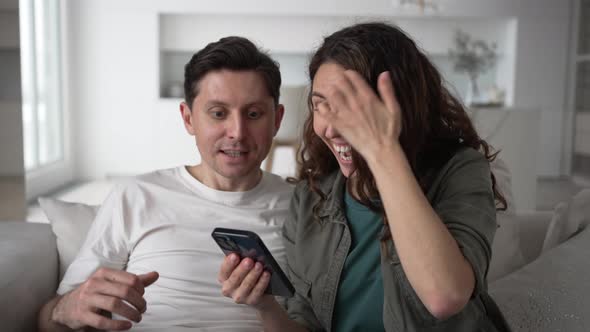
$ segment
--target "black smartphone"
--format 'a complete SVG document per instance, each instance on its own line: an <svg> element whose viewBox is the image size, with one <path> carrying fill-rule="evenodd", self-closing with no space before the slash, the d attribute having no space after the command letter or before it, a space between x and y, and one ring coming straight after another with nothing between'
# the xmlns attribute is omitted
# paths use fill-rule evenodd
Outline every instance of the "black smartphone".
<svg viewBox="0 0 590 332"><path fill-rule="evenodd" d="M252 259L256 262L260 262L266 270L270 272L271 276L270 282L265 292L267 294L276 295L286 297L292 297L294 293L294 288L289 280L269 251L257 234L250 231L225 228L215 228L211 234L214 239L226 256L232 253L236 253L242 258L248 257Z"/></svg>

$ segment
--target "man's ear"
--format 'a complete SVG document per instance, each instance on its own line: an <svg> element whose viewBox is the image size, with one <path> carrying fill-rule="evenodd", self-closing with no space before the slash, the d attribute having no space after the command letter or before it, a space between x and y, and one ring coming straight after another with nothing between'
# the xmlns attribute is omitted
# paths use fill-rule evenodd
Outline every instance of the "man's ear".
<svg viewBox="0 0 590 332"><path fill-rule="evenodd" d="M192 115L192 111L188 105L184 100L180 105L180 111L184 126L188 134L192 135L193 136L195 135L195 131L193 127L193 121L195 121Z"/></svg>
<svg viewBox="0 0 590 332"><path fill-rule="evenodd" d="M277 134L280 128L281 123L284 115L284 111L285 111L284 107L282 104L278 104L276 109L275 112L275 121L274 125L275 129L273 134L273 138Z"/></svg>

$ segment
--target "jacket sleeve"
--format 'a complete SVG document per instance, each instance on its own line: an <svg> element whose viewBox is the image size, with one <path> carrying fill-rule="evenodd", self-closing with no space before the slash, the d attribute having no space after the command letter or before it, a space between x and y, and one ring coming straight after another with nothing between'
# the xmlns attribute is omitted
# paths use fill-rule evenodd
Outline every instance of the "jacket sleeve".
<svg viewBox="0 0 590 332"><path fill-rule="evenodd" d="M471 149L470 152L454 157L438 176L427 196L433 208L456 241L462 253L472 267L475 279L475 285L472 295L472 299L460 313L443 321L439 320L428 311L411 286L402 268L392 269L392 273L397 273L398 284L404 302L403 309L407 314L413 316L419 326L456 326L462 326L469 322L478 324L481 314L478 314L479 306L473 299L487 291L486 276L491 256L491 243L496 230L495 211L495 203L491 183L489 163L480 153Z"/></svg>
<svg viewBox="0 0 590 332"><path fill-rule="evenodd" d="M298 258L297 252L301 249L297 240L299 229L298 210L301 208L307 208L312 209L312 206L307 207L301 206L300 201L301 193L309 189L303 183L297 185L291 200L289 215L283 226L283 240L285 245L287 261L287 271L289 278L295 289L295 293L293 297L287 299L285 305L290 319L294 320L304 326L311 331L324 331L314 312L310 299L310 284L304 277L303 263Z"/></svg>
<svg viewBox="0 0 590 332"><path fill-rule="evenodd" d="M480 153L470 149L464 158L459 158L448 170L447 174L442 178L438 196L432 203L434 209L458 244L459 248L472 267L475 278L475 286L472 298L487 290L486 277L491 257L491 245L496 229L496 210L490 174L490 168L488 160Z"/></svg>

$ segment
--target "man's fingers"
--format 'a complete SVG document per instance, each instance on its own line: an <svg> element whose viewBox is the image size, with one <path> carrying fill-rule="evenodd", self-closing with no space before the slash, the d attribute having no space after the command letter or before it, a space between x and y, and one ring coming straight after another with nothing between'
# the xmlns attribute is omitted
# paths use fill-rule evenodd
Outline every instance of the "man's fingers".
<svg viewBox="0 0 590 332"><path fill-rule="evenodd" d="M265 292L269 284L271 275L269 271L264 271L258 280L255 286L252 288L251 292L246 301L247 304L253 305L257 305L260 301L260 300L265 294Z"/></svg>
<svg viewBox="0 0 590 332"><path fill-rule="evenodd" d="M138 275L139 278L144 287L148 287L149 286L159 279L159 275L158 272L154 271L144 274Z"/></svg>
<svg viewBox="0 0 590 332"><path fill-rule="evenodd" d="M93 288L88 290L92 293L100 294L118 298L124 300L128 302L136 308L140 312L145 312L146 306L146 302L142 295L134 288L128 285L123 284L109 281L104 281L99 279L93 282L89 287Z"/></svg>
<svg viewBox="0 0 590 332"><path fill-rule="evenodd" d="M133 321L137 322L141 321L141 315L139 311L133 308L129 305L125 303L119 298L98 294L96 294L89 299L89 304L94 307L119 315Z"/></svg>
<svg viewBox="0 0 590 332"><path fill-rule="evenodd" d="M145 292L143 283L139 280L141 279L136 275L125 271L108 269L106 268L102 268L97 271L96 275L114 283L119 283L127 285L132 287L136 289L142 296Z"/></svg>
<svg viewBox="0 0 590 332"><path fill-rule="evenodd" d="M129 330L132 326L132 322L125 320L114 320L92 312L88 312L86 316L83 320L84 324L99 330L118 331Z"/></svg>
<svg viewBox="0 0 590 332"><path fill-rule="evenodd" d="M229 277L222 284L222 294L227 297L233 297L236 290L241 286L242 282L254 265L254 261L249 258L244 258L239 264L233 271Z"/></svg>
<svg viewBox="0 0 590 332"><path fill-rule="evenodd" d="M236 267L239 263L240 259L238 255L234 253L232 253L224 258L218 276L218 280L220 283L224 283L229 278Z"/></svg>
<svg viewBox="0 0 590 332"><path fill-rule="evenodd" d="M249 272L244 278L239 287L233 295L233 298L236 303L244 303L250 296L251 291L257 284L263 271L263 266L260 262L256 262Z"/></svg>

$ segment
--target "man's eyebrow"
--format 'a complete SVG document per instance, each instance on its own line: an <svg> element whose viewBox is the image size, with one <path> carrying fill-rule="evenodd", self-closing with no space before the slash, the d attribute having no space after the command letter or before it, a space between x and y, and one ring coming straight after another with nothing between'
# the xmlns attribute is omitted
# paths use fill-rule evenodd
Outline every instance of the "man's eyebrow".
<svg viewBox="0 0 590 332"><path fill-rule="evenodd" d="M244 106L245 108L249 108L253 106L257 106L262 107L266 106L266 103L263 101L254 101L249 103Z"/></svg>
<svg viewBox="0 0 590 332"><path fill-rule="evenodd" d="M205 107L206 109L211 107L214 106L228 106L229 104L220 100L209 100L205 105Z"/></svg>
<svg viewBox="0 0 590 332"><path fill-rule="evenodd" d="M230 107L230 104L226 102L219 100L209 100L205 105L204 109L208 109L215 106ZM255 106L263 107L267 104L263 101L255 101L245 104L242 108L246 109Z"/></svg>

